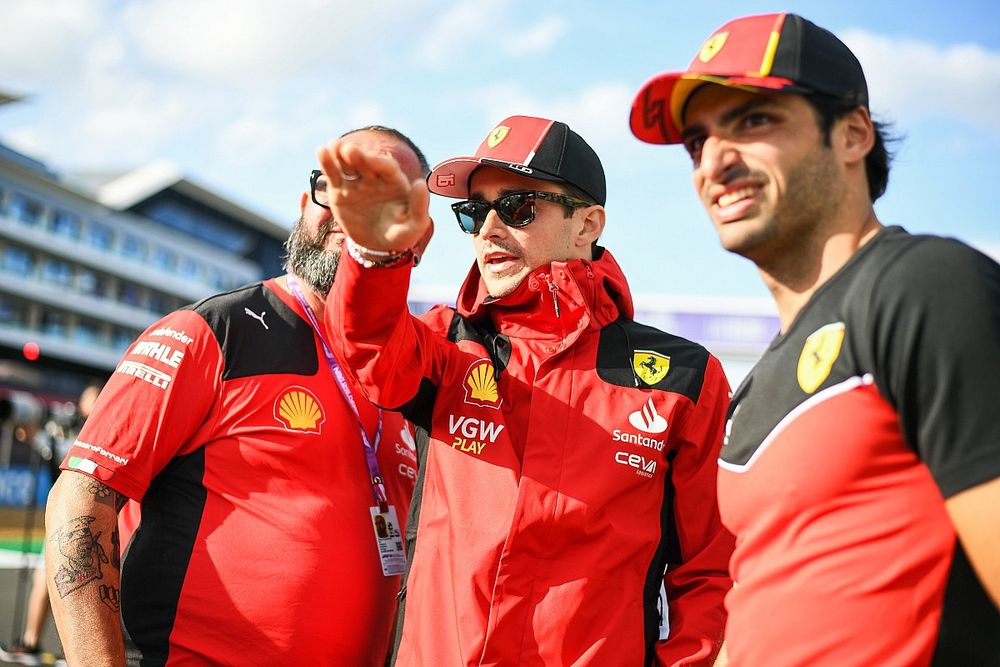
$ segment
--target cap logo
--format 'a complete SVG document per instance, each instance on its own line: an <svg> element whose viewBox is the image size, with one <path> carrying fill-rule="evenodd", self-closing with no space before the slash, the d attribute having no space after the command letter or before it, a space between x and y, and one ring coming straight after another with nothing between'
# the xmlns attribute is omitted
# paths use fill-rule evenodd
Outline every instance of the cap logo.
<svg viewBox="0 0 1000 667"><path fill-rule="evenodd" d="M302 387L294 386L285 390L274 403L274 418L288 430L319 433L322 425L325 420L325 415L319 402L313 393Z"/></svg>
<svg viewBox="0 0 1000 667"><path fill-rule="evenodd" d="M721 50L728 39L729 32L719 32L710 37L704 44L698 55L698 59L703 63L707 63L713 59Z"/></svg>
<svg viewBox="0 0 1000 667"><path fill-rule="evenodd" d="M533 169L524 165L516 163L509 162L507 165L509 169L518 171L525 174L533 174Z"/></svg>
<svg viewBox="0 0 1000 667"><path fill-rule="evenodd" d="M443 173L436 176L436 185L443 188L446 187L454 187L456 180L454 173Z"/></svg>
<svg viewBox="0 0 1000 667"><path fill-rule="evenodd" d="M635 350L633 354L633 369L637 377L649 386L654 386L664 378L668 374L670 366L670 357L656 352L645 350Z"/></svg>
<svg viewBox="0 0 1000 667"><path fill-rule="evenodd" d="M497 126L490 134L487 139L487 144L490 149L494 148L502 142L507 136L510 130L510 128L506 126Z"/></svg>
<svg viewBox="0 0 1000 667"><path fill-rule="evenodd" d="M840 352L845 335L845 324L841 322L835 322L821 327L808 336L804 344L797 366L797 379L800 386L805 392L811 394L826 380Z"/></svg>
<svg viewBox="0 0 1000 667"><path fill-rule="evenodd" d="M467 372L464 384L466 393L465 402L476 406L494 408L498 408L502 401L498 391L494 368L490 360L480 359L473 363Z"/></svg>

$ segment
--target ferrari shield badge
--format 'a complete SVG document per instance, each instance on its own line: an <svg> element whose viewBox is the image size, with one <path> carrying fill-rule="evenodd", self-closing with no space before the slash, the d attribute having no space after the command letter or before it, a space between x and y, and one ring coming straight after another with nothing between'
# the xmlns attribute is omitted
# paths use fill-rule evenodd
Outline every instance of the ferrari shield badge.
<svg viewBox="0 0 1000 667"><path fill-rule="evenodd" d="M711 37L703 44L698 57L701 62L706 63L713 59L722 48L726 42L729 35L729 32L718 32Z"/></svg>
<svg viewBox="0 0 1000 667"><path fill-rule="evenodd" d="M494 148L505 139L511 129L506 126L497 126L490 134L487 140L487 144L489 148Z"/></svg>
<svg viewBox="0 0 1000 667"><path fill-rule="evenodd" d="M637 377L647 385L651 386L655 385L663 379L668 373L670 366L670 357L656 352L643 350L635 350L633 354L633 369Z"/></svg>
<svg viewBox="0 0 1000 667"><path fill-rule="evenodd" d="M807 337L800 355L797 368L797 379L800 386L806 393L813 393L826 379L831 371L832 367L839 355L845 334L845 324L841 322L835 322L821 327Z"/></svg>

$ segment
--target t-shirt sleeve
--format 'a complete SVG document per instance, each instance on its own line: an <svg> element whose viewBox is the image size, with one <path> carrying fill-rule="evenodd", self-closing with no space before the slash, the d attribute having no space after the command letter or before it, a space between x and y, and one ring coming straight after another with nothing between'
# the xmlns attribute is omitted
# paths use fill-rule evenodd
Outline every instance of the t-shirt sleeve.
<svg viewBox="0 0 1000 667"><path fill-rule="evenodd" d="M1000 266L988 257L954 240L932 238L917 240L887 265L873 291L872 323L875 348L876 381L882 394L895 406L906 438L929 468L945 498L1000 476L1000 411L991 405L1000 393Z"/></svg>
<svg viewBox="0 0 1000 667"><path fill-rule="evenodd" d="M94 409L61 465L61 469L81 472L95 478L129 498L140 501L153 477L176 455L185 453L193 447L193 439L209 415L218 394L222 360L218 343L204 319L191 309L171 313L144 331L123 356L99 397Z"/></svg>

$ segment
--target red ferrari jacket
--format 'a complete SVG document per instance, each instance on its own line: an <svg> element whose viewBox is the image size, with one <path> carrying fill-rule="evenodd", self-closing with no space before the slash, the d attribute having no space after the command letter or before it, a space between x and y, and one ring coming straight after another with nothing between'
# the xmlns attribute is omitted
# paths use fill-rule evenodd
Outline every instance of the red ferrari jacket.
<svg viewBox="0 0 1000 667"><path fill-rule="evenodd" d="M722 599L732 585L726 566L734 543L720 523L716 500L716 473L729 389L719 362L699 345L632 321L633 308L626 281L610 253L602 250L598 260L559 262L536 270L509 296L490 300L475 266L454 308L439 306L418 319L407 313L409 267L365 269L345 256L329 298L329 326L337 353L374 403L400 411L426 431L408 531L413 543L397 665L711 665L722 639L725 616Z"/></svg>

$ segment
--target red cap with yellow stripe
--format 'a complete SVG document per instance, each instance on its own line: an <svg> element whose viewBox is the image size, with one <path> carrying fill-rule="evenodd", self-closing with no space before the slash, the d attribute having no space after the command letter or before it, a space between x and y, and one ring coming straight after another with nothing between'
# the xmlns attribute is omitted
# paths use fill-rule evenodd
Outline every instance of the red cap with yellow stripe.
<svg viewBox="0 0 1000 667"><path fill-rule="evenodd" d="M659 74L645 83L633 102L630 123L633 134L644 142L660 144L680 143L685 103L694 90L707 83L736 87L756 92L767 91L825 95L860 106L868 106L867 86L861 64L847 46L832 33L795 14L777 13L738 18L723 25L706 40L686 71Z"/></svg>

